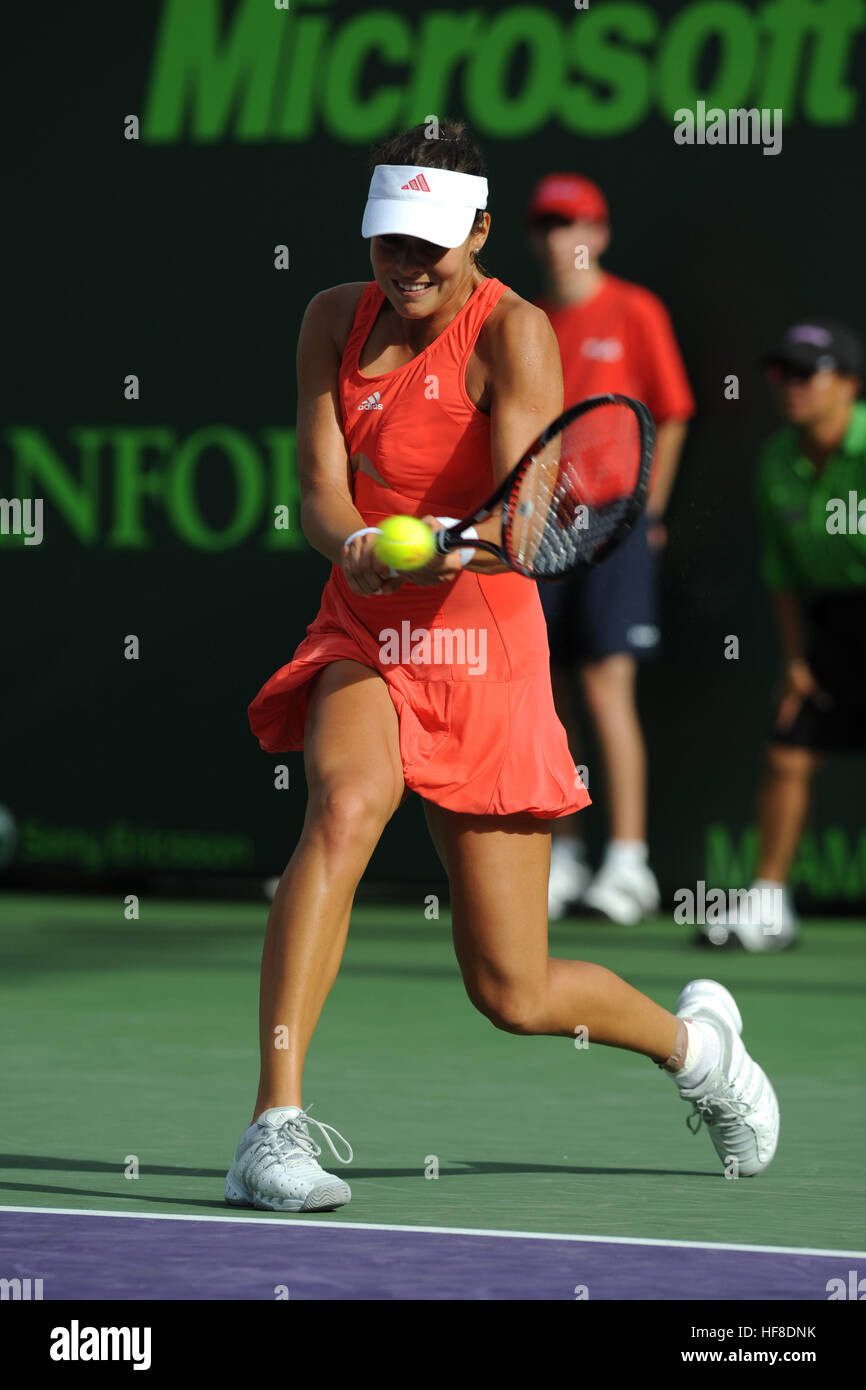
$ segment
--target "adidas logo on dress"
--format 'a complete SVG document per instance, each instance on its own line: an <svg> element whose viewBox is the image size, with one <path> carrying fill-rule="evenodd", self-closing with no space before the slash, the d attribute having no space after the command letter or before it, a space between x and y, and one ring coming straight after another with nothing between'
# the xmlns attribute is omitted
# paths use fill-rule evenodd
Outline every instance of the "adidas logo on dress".
<svg viewBox="0 0 866 1390"><path fill-rule="evenodd" d="M376 391L359 404L357 410L383 410L380 398L380 392Z"/></svg>
<svg viewBox="0 0 866 1390"><path fill-rule="evenodd" d="M430 192L431 190L422 172L418 175L412 178L408 183L401 186L401 190L409 190Z"/></svg>

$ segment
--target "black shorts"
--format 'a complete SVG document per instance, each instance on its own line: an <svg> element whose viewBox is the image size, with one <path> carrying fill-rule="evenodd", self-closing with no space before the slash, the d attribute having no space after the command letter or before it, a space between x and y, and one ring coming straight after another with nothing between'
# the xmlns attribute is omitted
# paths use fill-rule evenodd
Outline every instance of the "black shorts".
<svg viewBox="0 0 866 1390"><path fill-rule="evenodd" d="M578 573L561 582L538 584L547 624L552 665L566 666L599 660L615 654L628 653L641 660L654 656L658 649L660 638L657 616L657 592L656 561L648 545L646 516L642 515L623 543L596 567Z"/></svg>
<svg viewBox="0 0 866 1390"><path fill-rule="evenodd" d="M820 594L808 599L804 606L806 621L810 630L806 661L818 683L831 699L826 707L810 698L804 700L792 725L782 731L776 726L774 713L770 729L770 741L775 744L819 751L866 750L866 591L856 590L849 592Z"/></svg>

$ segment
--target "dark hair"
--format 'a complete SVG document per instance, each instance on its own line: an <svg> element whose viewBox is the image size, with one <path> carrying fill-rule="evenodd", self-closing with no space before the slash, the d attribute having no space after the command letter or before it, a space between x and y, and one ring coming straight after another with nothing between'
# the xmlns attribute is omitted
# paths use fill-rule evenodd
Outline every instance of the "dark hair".
<svg viewBox="0 0 866 1390"><path fill-rule="evenodd" d="M467 133L463 122L431 117L427 122L416 125L394 136L376 148L370 157L370 173L379 164L420 166L445 169L486 178L486 165L480 149ZM482 230L484 209L477 209L471 232ZM491 275L478 259L477 253L473 253L473 264L487 279Z"/></svg>

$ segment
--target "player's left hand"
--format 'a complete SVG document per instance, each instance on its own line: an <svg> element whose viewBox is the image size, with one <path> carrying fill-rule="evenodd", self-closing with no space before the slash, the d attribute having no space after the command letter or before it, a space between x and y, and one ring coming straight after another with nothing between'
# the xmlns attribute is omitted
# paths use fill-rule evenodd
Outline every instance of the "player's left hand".
<svg viewBox="0 0 866 1390"><path fill-rule="evenodd" d="M354 538L343 547L342 566L346 581L351 591L363 597L386 595L396 592L406 580L405 573L397 574L379 560L375 552L375 534L368 532Z"/></svg>
<svg viewBox="0 0 866 1390"><path fill-rule="evenodd" d="M453 582L462 569L458 552L451 552L446 555L441 555L437 552L425 566L419 569L405 572L404 577L406 581L425 587ZM435 516L427 515L420 519L435 532L444 529L442 524Z"/></svg>
<svg viewBox="0 0 866 1390"><path fill-rule="evenodd" d="M668 538L667 528L659 517L648 517L647 541L650 549L654 552L660 552L666 546Z"/></svg>

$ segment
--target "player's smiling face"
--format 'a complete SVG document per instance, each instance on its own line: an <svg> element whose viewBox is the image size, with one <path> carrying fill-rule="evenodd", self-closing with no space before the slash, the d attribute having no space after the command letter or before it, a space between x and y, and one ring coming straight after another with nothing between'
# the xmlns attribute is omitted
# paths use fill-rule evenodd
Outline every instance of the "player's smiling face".
<svg viewBox="0 0 866 1390"><path fill-rule="evenodd" d="M462 287L472 274L471 252L483 242L484 237L473 233L457 248L447 248L421 239L399 234L375 236L371 238L371 264L376 282L397 312L408 319L425 317L441 306Z"/></svg>

